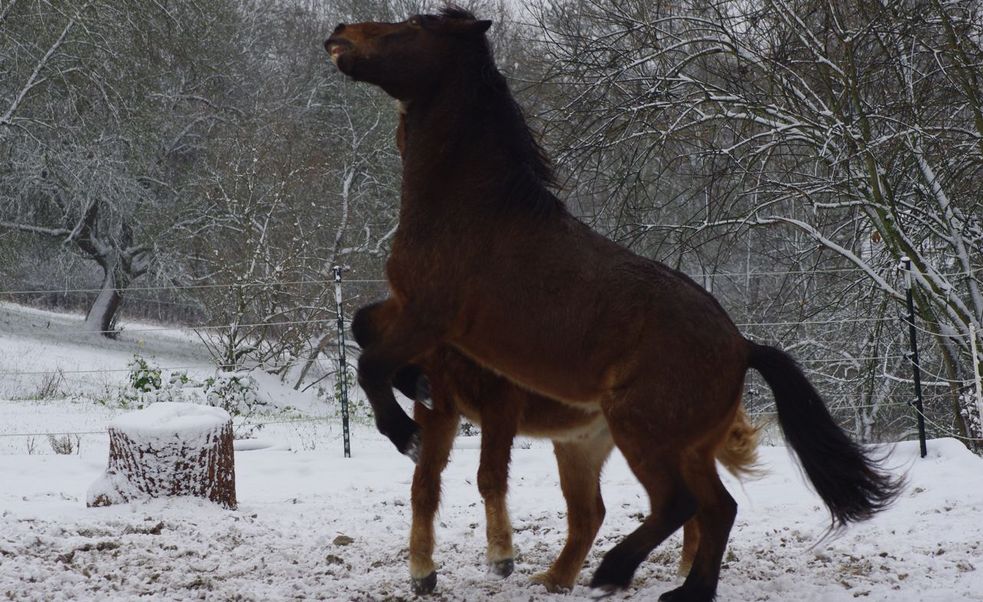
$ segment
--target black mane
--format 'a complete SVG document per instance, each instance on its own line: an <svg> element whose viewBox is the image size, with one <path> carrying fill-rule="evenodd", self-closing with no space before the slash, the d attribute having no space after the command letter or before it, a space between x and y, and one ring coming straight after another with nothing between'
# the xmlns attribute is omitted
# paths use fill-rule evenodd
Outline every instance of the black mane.
<svg viewBox="0 0 983 602"><path fill-rule="evenodd" d="M442 9L439 13L441 17L454 19L477 20L477 17L471 12L453 4L449 4Z"/></svg>
<svg viewBox="0 0 983 602"><path fill-rule="evenodd" d="M501 131L514 158L528 172L528 176L540 185L550 187L556 185L556 178L549 158L530 130L523 111L514 98L505 78L498 69L489 43L486 36L482 35L475 54L470 58L470 69L476 70L480 75L478 79L480 86L475 92L481 95L481 104L489 108L496 128ZM441 18L477 20L473 13L454 5L449 5L440 11Z"/></svg>

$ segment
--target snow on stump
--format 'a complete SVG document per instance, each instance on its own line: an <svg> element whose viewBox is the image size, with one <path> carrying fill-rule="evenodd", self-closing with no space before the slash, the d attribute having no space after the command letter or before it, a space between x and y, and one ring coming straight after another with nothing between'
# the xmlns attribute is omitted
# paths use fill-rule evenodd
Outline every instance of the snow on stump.
<svg viewBox="0 0 983 602"><path fill-rule="evenodd" d="M230 509L236 509L236 502L232 422L229 413L219 408L188 403L161 402L116 418L109 424L110 445L108 470L88 489L87 506L105 506L140 499L180 496L194 496L208 499Z"/></svg>

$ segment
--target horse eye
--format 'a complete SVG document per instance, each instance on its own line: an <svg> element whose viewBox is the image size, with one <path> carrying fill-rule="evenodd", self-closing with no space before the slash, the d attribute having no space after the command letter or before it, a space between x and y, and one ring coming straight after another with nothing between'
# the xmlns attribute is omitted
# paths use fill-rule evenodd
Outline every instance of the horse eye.
<svg viewBox="0 0 983 602"><path fill-rule="evenodd" d="M419 16L415 16L411 18L410 18L408 22L410 26L417 27L422 27L422 20Z"/></svg>

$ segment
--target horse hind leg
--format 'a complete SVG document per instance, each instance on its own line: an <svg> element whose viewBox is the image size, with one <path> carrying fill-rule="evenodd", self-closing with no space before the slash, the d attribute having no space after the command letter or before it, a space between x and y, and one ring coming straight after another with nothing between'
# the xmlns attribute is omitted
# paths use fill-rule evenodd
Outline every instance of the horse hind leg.
<svg viewBox="0 0 983 602"><path fill-rule="evenodd" d="M409 548L409 564L412 587L416 595L430 594L436 588L436 571L433 556L435 542L434 529L434 519L440 503L441 474L447 464L454 438L458 430L459 417L455 410L441 406L433 411L425 410L417 403L415 415L421 426L421 444L420 459L414 470L411 493L412 521Z"/></svg>
<svg viewBox="0 0 983 602"><path fill-rule="evenodd" d="M707 452L684 464L683 471L684 480L696 498L698 507L695 519L699 531L698 542L687 577L682 586L661 596L660 600L672 602L683 601L710 601L715 597L721 564L730 532L737 512L737 505L720 481L712 453Z"/></svg>
<svg viewBox="0 0 983 602"><path fill-rule="evenodd" d="M486 516L487 562L492 573L502 578L510 576L514 569L514 552L512 538L512 526L507 507L508 475L512 444L517 431L519 408L507 394L494 402L481 407L481 447L477 480L478 488L484 502Z"/></svg>
<svg viewBox="0 0 983 602"><path fill-rule="evenodd" d="M698 519L695 517L685 523L683 529L683 547L680 562L677 570L677 574L684 577L687 576L691 569L699 546L700 534Z"/></svg>
<svg viewBox="0 0 983 602"><path fill-rule="evenodd" d="M642 484L650 498L651 512L644 522L607 553L592 578L591 587L609 593L628 587L637 568L653 549L690 519L696 513L696 500L687 487L680 473L679 457L665 449L662 454L646 448L651 445L651 438L628 445L616 435L615 439L636 476Z"/></svg>
<svg viewBox="0 0 983 602"><path fill-rule="evenodd" d="M563 549L548 570L534 575L531 580L544 586L550 593L570 590L573 586L605 516L605 509L600 489L600 476L603 466L613 447L613 442L607 428L590 439L571 441L554 441L554 451L559 469L560 483L567 507L568 534Z"/></svg>
<svg viewBox="0 0 983 602"><path fill-rule="evenodd" d="M738 402L737 410L723 442L716 450L716 459L730 472L739 478L760 476L763 471L758 465L757 449L759 437L759 428L752 424L744 406ZM687 576L695 559L700 539L699 519L695 517L684 525L683 546L682 555L678 569L678 576Z"/></svg>

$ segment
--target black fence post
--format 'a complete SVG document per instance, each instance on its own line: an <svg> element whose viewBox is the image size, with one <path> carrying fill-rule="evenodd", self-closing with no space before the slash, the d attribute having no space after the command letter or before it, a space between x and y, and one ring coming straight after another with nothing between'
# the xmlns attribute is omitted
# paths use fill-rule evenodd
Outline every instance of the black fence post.
<svg viewBox="0 0 983 602"><path fill-rule="evenodd" d="M347 373L346 344L342 291L342 267L334 266L334 274L337 320L338 364L338 392L340 396L343 432L344 457L351 458L350 439L349 408Z"/></svg>
<svg viewBox="0 0 983 602"><path fill-rule="evenodd" d="M901 258L905 273L906 298L908 314L907 319L909 327L910 343L910 358L911 358L916 399L914 404L916 408L920 447L920 454L923 459L927 454L925 423L923 409L923 400L920 376L920 367L917 344L916 330L914 322L914 307L913 303L911 261L909 257L905 256Z"/></svg>

